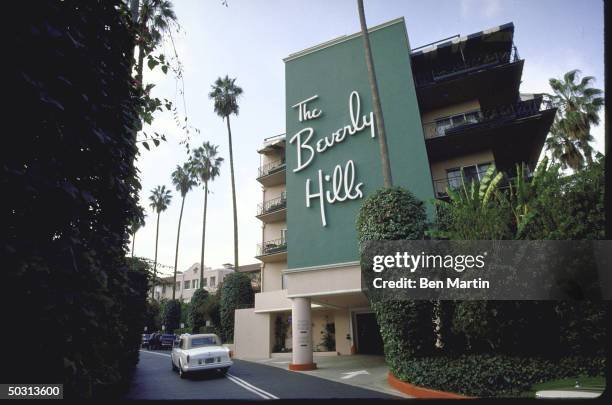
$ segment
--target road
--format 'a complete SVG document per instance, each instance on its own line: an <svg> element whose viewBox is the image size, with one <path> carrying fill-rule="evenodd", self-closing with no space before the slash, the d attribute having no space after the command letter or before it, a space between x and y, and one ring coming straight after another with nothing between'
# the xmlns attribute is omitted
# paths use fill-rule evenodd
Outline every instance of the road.
<svg viewBox="0 0 612 405"><path fill-rule="evenodd" d="M395 399L399 398L382 393L282 369L246 361L236 360L225 377L205 374L190 376L185 379L180 379L178 373L171 371L170 355L168 351L148 351L142 350L134 378L126 399L249 399L253 400L272 399L347 398L364 398Z"/></svg>

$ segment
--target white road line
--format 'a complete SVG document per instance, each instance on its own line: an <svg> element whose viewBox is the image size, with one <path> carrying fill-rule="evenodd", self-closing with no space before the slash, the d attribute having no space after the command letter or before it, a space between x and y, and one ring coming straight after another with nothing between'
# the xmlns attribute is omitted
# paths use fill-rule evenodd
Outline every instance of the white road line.
<svg viewBox="0 0 612 405"><path fill-rule="evenodd" d="M263 390L235 376L228 373L226 377L231 381L245 389L259 396L264 399L280 399L274 395ZM153 354L166 357L170 357L170 354L149 351L143 350L139 351L145 353Z"/></svg>
<svg viewBox="0 0 612 405"><path fill-rule="evenodd" d="M248 387L254 390L261 396L266 399L280 399L274 395L243 380L235 376L228 373L226 376L231 380L237 383L238 384L244 384L245 388Z"/></svg>
<svg viewBox="0 0 612 405"><path fill-rule="evenodd" d="M140 350L141 353L145 353L154 354L161 356L169 357L171 356L170 354L154 352L150 351Z"/></svg>

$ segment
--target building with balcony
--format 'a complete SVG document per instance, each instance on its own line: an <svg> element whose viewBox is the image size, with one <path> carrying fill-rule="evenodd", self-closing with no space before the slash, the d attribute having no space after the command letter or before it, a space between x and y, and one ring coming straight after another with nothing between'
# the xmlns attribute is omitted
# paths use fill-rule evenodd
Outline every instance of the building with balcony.
<svg viewBox="0 0 612 405"><path fill-rule="evenodd" d="M255 215L262 222L262 238L254 256L261 261L261 291L255 297L255 308L236 311L235 336L235 356L245 358L263 358L278 352L292 351L290 369L314 369L313 352L333 352L341 355L382 353L382 342L374 314L362 289L355 221L362 200L382 185L382 173L361 35L357 33L337 38L285 57L286 115L286 134L265 138L259 151L261 161L256 180L262 185L262 196ZM411 50L403 17L370 29L373 54L384 116L394 183L407 188L423 201L447 197L446 189L458 187L464 181L479 180L492 164L509 177L513 176L516 164L524 163L533 170L556 112L538 94L520 94L520 84L524 63L514 42L514 25L510 23L466 36L452 37ZM334 330L335 345L326 348L324 336ZM428 215L433 216L433 208L429 205Z"/></svg>
<svg viewBox="0 0 612 405"><path fill-rule="evenodd" d="M194 292L199 288L200 276L200 263L195 263L186 270L181 272L177 272L176 283L175 298L189 303ZM234 272L232 265L214 269L209 267L205 267L202 287L211 293L215 293L223 279L229 274ZM160 279L156 286L154 295L157 300L168 299L172 299L172 285L174 278L173 276L168 276Z"/></svg>

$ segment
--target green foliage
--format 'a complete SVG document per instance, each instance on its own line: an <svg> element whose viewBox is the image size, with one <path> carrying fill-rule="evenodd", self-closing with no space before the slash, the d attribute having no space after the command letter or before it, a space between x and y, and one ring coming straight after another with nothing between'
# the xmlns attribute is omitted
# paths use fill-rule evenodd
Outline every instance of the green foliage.
<svg viewBox="0 0 612 405"><path fill-rule="evenodd" d="M206 324L207 315L205 311L205 304L207 300L209 295L207 291L203 288L199 288L199 289L195 291L191 298L188 314L187 323L192 334L193 333L197 333L200 329L200 328Z"/></svg>
<svg viewBox="0 0 612 405"><path fill-rule="evenodd" d="M239 107L237 100L243 92L242 88L236 85L236 78L231 78L227 75L223 78L219 77L211 87L211 91L208 97L214 101L214 111L221 117L225 118L232 114L238 115Z"/></svg>
<svg viewBox="0 0 612 405"><path fill-rule="evenodd" d="M585 159L588 167L591 163L593 150L590 144L594 139L590 132L591 125L599 125L600 120L599 111L604 105L603 91L590 86L596 79L591 76L580 77L580 71L576 69L565 73L562 79L553 78L548 81L554 94L547 96L557 109L557 114L549 137L546 142L547 148L551 153L554 159L559 161L564 168L569 167L575 170L582 169Z"/></svg>
<svg viewBox="0 0 612 405"><path fill-rule="evenodd" d="M435 344L433 325L433 303L429 301L397 301L387 300L379 302L370 298L370 305L374 309L381 332L386 360L393 371L400 363L416 355L427 355L431 353ZM409 191L400 187L379 189L365 200L360 210L357 221L358 236L360 241L377 240L422 239L425 233L426 223L426 215L423 202L414 197Z"/></svg>
<svg viewBox="0 0 612 405"><path fill-rule="evenodd" d="M169 300L163 305L162 318L162 323L165 327L165 330L170 333L176 329L180 328L181 312L181 304L179 300Z"/></svg>
<svg viewBox="0 0 612 405"><path fill-rule="evenodd" d="M11 13L29 16L7 33L7 42L19 44L13 56L19 63L9 66L8 80L17 96L6 115L19 124L19 130L13 140L2 145L3 208L1 212L4 280L7 290L6 303L28 302L17 310L4 311L4 328L18 332L20 350L7 350L3 358L4 375L19 383L63 383L65 398L105 398L119 395L119 390L127 384L136 363L144 321L147 274L126 257L129 241L129 221L138 215L138 192L140 187L134 162L137 151L133 134L137 118L138 101L131 74L131 57L134 45L133 31L124 2L115 0L83 2L69 0L59 2L13 3ZM5 333L3 347L15 347L15 333Z"/></svg>
<svg viewBox="0 0 612 405"><path fill-rule="evenodd" d="M250 308L254 306L254 293L252 288L250 279L246 274L236 272L230 274L224 278L221 290L220 310L222 339L225 342L232 342L234 333L234 323L235 315L234 311L237 309Z"/></svg>
<svg viewBox="0 0 612 405"><path fill-rule="evenodd" d="M471 354L473 355L426 357L417 358L406 362L400 363L398 369L393 370L396 376L415 385L472 396L483 397L514 397L527 390L534 384L554 379L579 375L595 376L602 375L606 369L604 356L594 358L577 356L569 357L558 360L551 360L534 357L524 357L488 354Z"/></svg>
<svg viewBox="0 0 612 405"><path fill-rule="evenodd" d="M150 333L161 330L161 307L158 301L153 300L149 300L146 304L145 315L145 326L147 326L147 332Z"/></svg>
<svg viewBox="0 0 612 405"><path fill-rule="evenodd" d="M394 187L380 189L366 198L360 209L357 220L357 229L360 241L376 240L423 239L425 230L426 216L423 202L419 200L409 191L400 187Z"/></svg>

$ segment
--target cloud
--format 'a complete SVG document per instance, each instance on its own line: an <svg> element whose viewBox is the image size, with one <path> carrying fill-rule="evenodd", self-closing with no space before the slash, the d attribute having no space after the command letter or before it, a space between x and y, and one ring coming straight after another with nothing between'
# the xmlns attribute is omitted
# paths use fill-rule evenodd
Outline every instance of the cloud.
<svg viewBox="0 0 612 405"><path fill-rule="evenodd" d="M493 18L497 17L501 14L502 8L502 4L501 0L461 0L461 11L462 17L466 18L476 16L488 18Z"/></svg>

